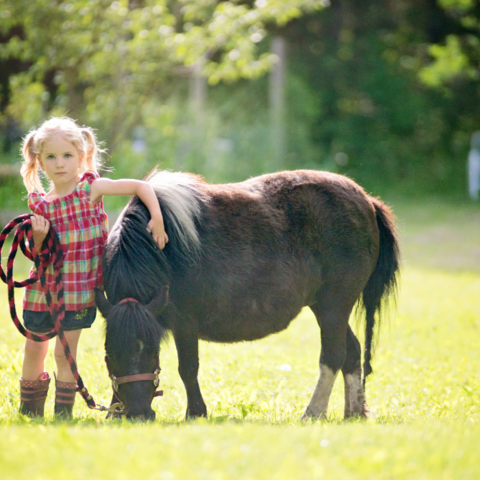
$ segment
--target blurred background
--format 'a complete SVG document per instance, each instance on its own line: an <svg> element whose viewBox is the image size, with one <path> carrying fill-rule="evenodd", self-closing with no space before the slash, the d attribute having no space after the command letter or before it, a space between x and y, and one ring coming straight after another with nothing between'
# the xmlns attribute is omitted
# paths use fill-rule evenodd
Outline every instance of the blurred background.
<svg viewBox="0 0 480 480"><path fill-rule="evenodd" d="M347 174L374 195L409 197L435 196L465 201L478 195L478 186L468 187L468 157L475 170L476 160L471 156L472 136L480 127L480 29L480 4L475 0L329 0L265 0L229 2L210 0L71 0L1 0L0 7L0 209L24 211L26 191L19 176L21 138L32 128L53 115L67 115L95 128L106 150L105 161L113 178L142 178L154 167L195 172L212 182L230 182L281 169L312 168ZM110 199L109 208L120 208L123 199Z"/></svg>

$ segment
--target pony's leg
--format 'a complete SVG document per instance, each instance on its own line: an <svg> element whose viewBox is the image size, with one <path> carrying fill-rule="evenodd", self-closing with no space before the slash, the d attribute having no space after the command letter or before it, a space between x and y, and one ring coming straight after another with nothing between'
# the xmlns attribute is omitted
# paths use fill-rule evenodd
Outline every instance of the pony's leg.
<svg viewBox="0 0 480 480"><path fill-rule="evenodd" d="M349 325L346 336L347 352L346 359L342 368L342 373L344 378L345 396L345 406L344 415L345 419L353 416L362 417L366 417L370 415L367 406L366 408L364 389L362 383L361 354L361 345Z"/></svg>
<svg viewBox="0 0 480 480"><path fill-rule="evenodd" d="M207 417L207 410L200 389L198 381L199 362L198 347L198 337L195 326L191 325L176 325L173 331L174 338L177 350L178 360L179 363L178 370L185 387L187 395L187 405L186 418Z"/></svg>
<svg viewBox="0 0 480 480"><path fill-rule="evenodd" d="M342 367L346 358L346 335L348 327L348 320L353 304L346 305L341 303L337 297L329 292L320 298L323 299L310 307L316 317L321 329L321 345L320 368L320 376L310 402L302 418L304 419L311 418L326 417L327 408L330 396L334 383L339 371Z"/></svg>

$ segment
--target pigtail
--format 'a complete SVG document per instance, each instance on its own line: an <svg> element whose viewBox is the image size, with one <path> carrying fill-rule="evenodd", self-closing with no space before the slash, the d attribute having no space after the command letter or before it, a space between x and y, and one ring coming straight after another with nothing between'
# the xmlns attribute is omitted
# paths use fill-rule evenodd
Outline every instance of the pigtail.
<svg viewBox="0 0 480 480"><path fill-rule="evenodd" d="M35 137L38 131L33 130L24 139L22 150L22 155L24 159L22 163L20 172L28 192L31 193L36 191L44 194L44 189L39 175L38 154L35 148Z"/></svg>
<svg viewBox="0 0 480 480"><path fill-rule="evenodd" d="M92 171L98 174L98 170L101 166L101 160L100 156L101 150L99 147L94 131L89 127L83 127L80 131L84 138L86 147L82 166L82 171Z"/></svg>

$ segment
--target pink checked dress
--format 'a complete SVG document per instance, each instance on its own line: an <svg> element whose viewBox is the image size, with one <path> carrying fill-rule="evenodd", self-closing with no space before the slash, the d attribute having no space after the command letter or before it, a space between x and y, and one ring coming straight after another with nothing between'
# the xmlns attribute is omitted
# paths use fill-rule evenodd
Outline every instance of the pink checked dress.
<svg viewBox="0 0 480 480"><path fill-rule="evenodd" d="M95 204L90 203L90 190L92 181L100 177L96 173L86 172L80 180L74 192L64 197L50 201L46 200L44 194L36 193L29 194L28 203L32 212L44 216L50 223L55 230L60 240L64 255L63 279L64 287L65 309L69 311L78 311L95 305L94 298L94 287L103 283L101 261L105 243L108 235L108 220L103 208L103 201ZM43 312L48 310L44 294L39 280L32 285L26 287L23 305L24 310ZM54 283L53 266L49 265L46 272L46 280L49 285ZM34 267L29 275L33 275Z"/></svg>

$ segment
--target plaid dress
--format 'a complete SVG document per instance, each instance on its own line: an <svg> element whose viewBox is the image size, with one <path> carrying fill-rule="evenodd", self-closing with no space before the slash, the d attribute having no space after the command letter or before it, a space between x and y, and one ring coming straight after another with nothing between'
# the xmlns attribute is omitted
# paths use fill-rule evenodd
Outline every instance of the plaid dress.
<svg viewBox="0 0 480 480"><path fill-rule="evenodd" d="M41 215L47 219L55 230L60 240L64 255L63 277L65 306L66 310L77 311L94 306L94 287L103 283L101 265L101 261L105 243L108 235L108 220L103 208L103 201L96 204L90 204L90 189L92 181L100 177L96 173L86 172L82 177L72 193L64 197L50 201L45 199L44 194L34 193L29 194L28 199L29 207L33 213ZM49 311L39 280L33 284L26 287L23 304L24 310L40 312ZM49 285L54 284L53 266L49 265L46 271L46 280ZM34 266L30 274L34 273ZM53 301L57 299L52 295Z"/></svg>

